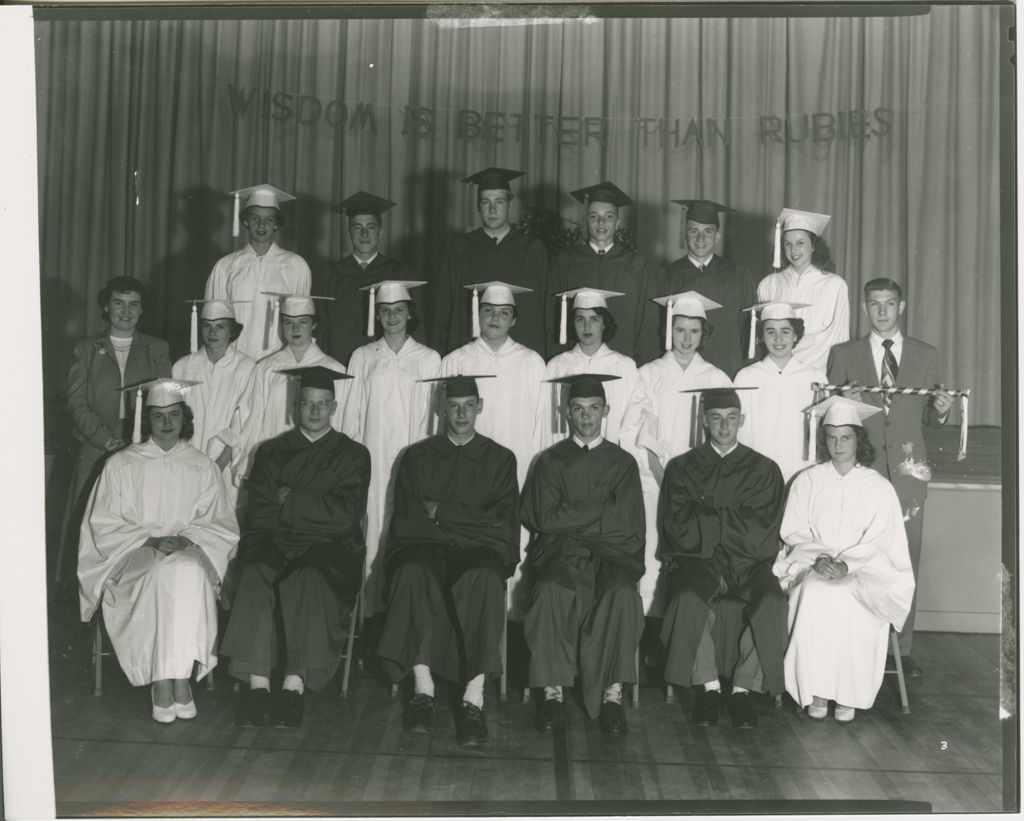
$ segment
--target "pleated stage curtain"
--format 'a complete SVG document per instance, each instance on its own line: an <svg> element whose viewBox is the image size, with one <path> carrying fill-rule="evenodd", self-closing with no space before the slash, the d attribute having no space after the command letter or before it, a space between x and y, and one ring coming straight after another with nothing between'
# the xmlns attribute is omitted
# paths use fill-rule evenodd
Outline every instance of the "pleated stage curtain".
<svg viewBox="0 0 1024 821"><path fill-rule="evenodd" d="M999 46L1004 33L996 7L935 7L924 14L902 17L634 19L451 21L441 19L195 20L41 20L37 24L42 272L47 397L61 395L73 339L103 327L94 295L110 275L132 273L152 288L141 328L169 340L175 357L186 352L189 314L183 300L199 296L214 260L244 242L231 238L231 189L267 181L298 196L279 235L280 244L305 256L315 274L349 251L341 219L329 207L357 189L369 190L400 203L385 218L382 249L411 263L429 281L450 235L478 225L472 189L457 180L490 164L526 170L515 186L514 219L532 205L579 221L582 209L566 192L608 178L637 201L623 215L642 253L664 264L682 255L678 198L709 197L733 207L724 227L724 253L760 276L770 271L774 218L784 205L833 215L826 237L850 290L855 335L867 332L859 291L868 278L888 274L907 288L907 332L938 347L948 384L974 388L972 422L1000 423Z"/></svg>

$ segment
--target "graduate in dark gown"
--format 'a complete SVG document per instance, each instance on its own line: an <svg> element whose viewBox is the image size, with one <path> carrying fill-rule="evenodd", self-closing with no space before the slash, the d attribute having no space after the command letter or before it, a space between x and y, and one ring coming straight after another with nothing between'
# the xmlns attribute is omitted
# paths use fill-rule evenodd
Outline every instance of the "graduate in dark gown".
<svg viewBox="0 0 1024 821"><path fill-rule="evenodd" d="M502 672L500 645L505 619L505 582L519 562L518 488L514 453L474 430L477 414L485 410L473 376L445 378L444 432L411 445L400 458L395 472L393 513L385 563L388 576L387 613L377 650L384 669L396 683L412 672L414 693L403 710L403 725L411 732L431 732L435 718L433 673L464 687L462 703L455 715L458 743L478 743L488 736L482 709L486 676Z"/></svg>
<svg viewBox="0 0 1024 821"><path fill-rule="evenodd" d="M379 252L378 247L383 231L382 214L394 207L396 203L360 190L331 209L344 214L353 253L342 258L331 272L318 272L314 278L312 294L335 298L326 312L326 320L319 323L316 336L320 349L347 367L353 351L371 341L372 336L366 335L366 296L358 290L375 282L387 280L411 281L416 280L413 270L408 264Z"/></svg>
<svg viewBox="0 0 1024 821"><path fill-rule="evenodd" d="M585 286L593 288L625 292L626 296L617 304L616 317L618 325L616 348L626 355L633 358L639 367L662 353L658 308L649 300L661 293L658 268L640 254L615 241L615 235L620 223L620 209L634 202L611 182L602 183L572 192L572 196L585 205L588 243L560 253L552 260L549 278L553 294ZM557 339L558 318L549 305L546 314L549 338Z"/></svg>
<svg viewBox="0 0 1024 821"><path fill-rule="evenodd" d="M719 675L730 676L733 687L727 704L734 724L744 729L756 725L756 715L749 692L783 693L784 685L783 662L787 638L787 599L771 569L779 549L779 531L783 509L784 485L779 467L771 460L736 441L743 418L735 389L704 390L704 422L709 439L698 447L672 459L665 470L658 510L660 537L658 553L666 583L668 601L660 637L668 651L664 679L671 684L698 685L694 722L703 727L717 724L721 696Z"/></svg>
<svg viewBox="0 0 1024 821"><path fill-rule="evenodd" d="M662 286L665 294L695 290L723 306L715 315L714 334L707 339L702 353L703 357L732 378L746 362L744 336L748 331L747 315L742 312L757 301L754 281L749 271L714 253L714 247L720 230L719 213L728 209L717 203L699 200L672 200L687 208L685 224L687 255L671 263L664 269Z"/></svg>
<svg viewBox="0 0 1024 821"><path fill-rule="evenodd" d="M544 732L563 720L563 686L572 684L578 674L584 707L591 718L599 715L602 732L614 736L628 731L621 703L623 682L636 682L635 656L644 625L641 600L636 586L644 571L645 518L638 469L634 457L601 437L601 423L608 411L602 382L617 377L584 373L557 380L570 384L568 404L571 436L540 453L524 490L522 521L534 533L524 564L534 583L533 601L523 623L530 652L529 686L545 688L536 721L537 729Z"/></svg>
<svg viewBox="0 0 1024 821"><path fill-rule="evenodd" d="M521 177L523 172L492 167L465 178L461 182L477 185L477 206L483 226L452 238L437 276L433 280L432 299L425 323L429 330L428 345L443 355L464 344L471 336L471 314L465 310L464 286L483 281L500 280L517 283L532 290L518 302L519 314L516 330L517 341L546 358L553 342L545 336L544 311L548 308L547 251L540 240L523 232L509 222L511 199L511 180Z"/></svg>
<svg viewBox="0 0 1024 821"><path fill-rule="evenodd" d="M244 694L238 719L243 725L263 725L269 709L274 724L296 727L302 723L304 689L321 690L336 672L346 638L345 622L361 584L365 546L361 525L365 514L371 463L367 449L329 426L336 407L334 381L345 375L320 366L288 370L302 380L296 403L297 427L260 445L248 482L248 518L237 561L237 585L231 596L231 612L220 651L230 657L229 673L250 686ZM280 667L284 674L282 688L270 710L270 672Z"/></svg>

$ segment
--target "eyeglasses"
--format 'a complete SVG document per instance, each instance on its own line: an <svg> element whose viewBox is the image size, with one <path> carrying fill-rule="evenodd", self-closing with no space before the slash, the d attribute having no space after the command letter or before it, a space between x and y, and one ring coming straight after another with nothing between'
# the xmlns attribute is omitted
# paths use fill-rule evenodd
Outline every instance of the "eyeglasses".
<svg viewBox="0 0 1024 821"><path fill-rule="evenodd" d="M329 409L335 402L335 400L320 400L316 401L300 400L299 403L300 408L307 410L311 410L324 411Z"/></svg>

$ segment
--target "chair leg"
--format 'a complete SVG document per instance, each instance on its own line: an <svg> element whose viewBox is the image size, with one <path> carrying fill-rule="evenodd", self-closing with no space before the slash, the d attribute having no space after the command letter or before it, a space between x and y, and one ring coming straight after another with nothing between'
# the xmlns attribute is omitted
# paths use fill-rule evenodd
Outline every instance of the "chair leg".
<svg viewBox="0 0 1024 821"><path fill-rule="evenodd" d="M907 693L902 662L898 640L898 636L895 630L890 629L891 646L895 664L900 696L901 710L903 714L909 714L910 710L909 701Z"/></svg>
<svg viewBox="0 0 1024 821"><path fill-rule="evenodd" d="M503 703L507 701L508 658L508 643L507 639L508 629L508 621L507 616L504 622L501 641L500 654L502 661L502 669L500 677L499 690L499 701Z"/></svg>
<svg viewBox="0 0 1024 821"><path fill-rule="evenodd" d="M392 700L397 699L399 692L399 687L398 683L392 683L391 687L390 696Z"/></svg>
<svg viewBox="0 0 1024 821"><path fill-rule="evenodd" d="M640 674L639 651L638 647L635 654L635 671L636 681L632 688L631 706L635 709L639 707L640 691Z"/></svg>
<svg viewBox="0 0 1024 821"><path fill-rule="evenodd" d="M95 622L93 645L94 685L94 696L102 696L102 655L103 639L102 628L99 615L96 615Z"/></svg>
<svg viewBox="0 0 1024 821"><path fill-rule="evenodd" d="M354 642L359 626L359 615L361 610L363 593L361 588L350 616L344 658L341 690L340 694L342 698L347 698L353 655Z"/></svg>
<svg viewBox="0 0 1024 821"><path fill-rule="evenodd" d="M674 696L674 688L673 684L666 682L665 704L673 704L675 699Z"/></svg>
<svg viewBox="0 0 1024 821"><path fill-rule="evenodd" d="M207 675L206 680L206 688L207 692L212 692L215 690L214 675L214 671L212 668Z"/></svg>

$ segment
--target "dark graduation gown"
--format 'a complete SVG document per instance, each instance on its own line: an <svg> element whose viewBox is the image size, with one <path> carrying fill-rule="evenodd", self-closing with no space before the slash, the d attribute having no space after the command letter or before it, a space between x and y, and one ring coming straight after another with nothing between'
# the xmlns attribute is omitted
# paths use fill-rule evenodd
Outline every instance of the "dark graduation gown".
<svg viewBox="0 0 1024 821"><path fill-rule="evenodd" d="M509 233L497 245L481 228L452 238L437 275L431 285L431 308L425 320L427 344L444 355L471 341L471 293L462 286L496 280L533 289L533 293L517 294L515 298L518 316L512 335L517 341L547 358L551 344L545 337L544 312L549 306L548 267L547 250L539 239L525 234L513 225Z"/></svg>
<svg viewBox="0 0 1024 821"><path fill-rule="evenodd" d="M731 378L748 362L746 354L749 341L749 314L742 311L757 302L756 287L749 271L720 256L712 256L704 272L699 271L686 256L668 265L664 271L664 294L670 294L694 290L724 306L709 313L709 319L715 331L705 343L702 355L706 360L721 369Z"/></svg>
<svg viewBox="0 0 1024 821"><path fill-rule="evenodd" d="M452 681L465 681L482 672L501 672L499 645L505 616L504 579L511 576L519 560L519 495L515 457L511 451L479 433L463 446L457 446L443 433L410 445L396 465L394 480L394 505L385 563L388 580L388 611L377 650L389 675L396 681L404 677L415 663L423 663ZM437 502L436 521L429 519L423 506L423 501ZM472 583L459 585L463 578Z"/></svg>
<svg viewBox="0 0 1024 821"><path fill-rule="evenodd" d="M365 546L361 525L365 513L371 462L366 448L333 429L312 443L296 428L262 444L256 453L253 469L247 483L249 496L247 525L240 544L238 563L239 583L231 604L231 615L220 651L232 659L231 672L241 679L254 672L263 676L278 637L273 629L273 609L277 603L283 625L286 671L303 670L309 688L319 690L332 676L340 657L344 611L357 594L361 583ZM277 489L287 486L292 490L282 505L277 502Z"/></svg>
<svg viewBox="0 0 1024 821"><path fill-rule="evenodd" d="M335 302L317 302L319 321L314 335L321 350L348 367L350 356L355 349L370 342L374 337L366 336L368 301L368 293L359 291L360 287L384 280L416 281L417 277L410 266L401 261L379 253L364 271L353 255L346 256L327 274L318 274L313 283L312 294L333 297ZM420 308L417 294L414 290L411 294L416 309Z"/></svg>
<svg viewBox="0 0 1024 821"><path fill-rule="evenodd" d="M671 612L674 599L684 593L693 593L707 606L727 593L748 602L746 612L769 692L780 693L784 686L782 663L786 641L786 599L770 569L779 550L779 530L783 511L784 485L780 469L772 460L741 444L722 458L708 441L696 448L672 459L667 465L659 499L659 542L657 555L665 575ZM701 606L698 613L687 612L684 624L673 625L667 610L662 636L668 648L667 680L688 682L698 642L706 624L707 607ZM724 635L716 629L716 637L730 644L723 657L734 661L744 623L742 619L734 621Z"/></svg>
<svg viewBox="0 0 1024 821"><path fill-rule="evenodd" d="M644 622L636 585L644 571L645 517L638 469L635 460L622 449L604 439L596 448L584 450L570 437L540 453L523 493L522 521L535 535L528 548L525 564L537 582L552 582L575 593L575 610L580 630L578 671L586 708L592 716L598 713L603 688L624 678L624 671L631 669ZM536 623L538 603L536 596L525 626L531 652L542 658L548 643L557 641L558 625L547 625L547 632ZM632 593L634 607L629 607L630 598L617 599L616 613L602 612L602 602L611 600L611 592L625 589ZM614 640L616 648L604 646ZM550 685L569 682L545 681ZM537 673L531 669L531 681Z"/></svg>
<svg viewBox="0 0 1024 821"><path fill-rule="evenodd" d="M610 347L633 358L639 366L662 354L665 330L659 324L660 310L650 299L661 295L658 269L641 255L617 243L602 257L588 244L559 253L551 263L550 292L556 293L586 286L594 288L624 292L624 296L609 300L609 308L618 327L615 337L608 343ZM560 300L549 299L545 314L550 338L557 341L560 318ZM567 321L572 322L571 311Z"/></svg>

